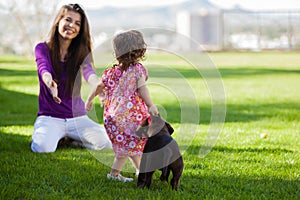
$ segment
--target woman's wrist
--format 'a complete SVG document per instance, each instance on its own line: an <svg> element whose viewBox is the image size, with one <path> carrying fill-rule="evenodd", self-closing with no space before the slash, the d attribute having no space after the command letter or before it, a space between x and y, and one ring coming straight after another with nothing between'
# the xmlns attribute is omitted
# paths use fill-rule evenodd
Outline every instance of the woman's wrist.
<svg viewBox="0 0 300 200"><path fill-rule="evenodd" d="M51 88L52 84L52 80L48 80L46 83L46 85L49 87L47 88Z"/></svg>
<svg viewBox="0 0 300 200"><path fill-rule="evenodd" d="M42 79L47 87L50 88L51 88L53 80L51 74L49 72L45 72L42 77Z"/></svg>

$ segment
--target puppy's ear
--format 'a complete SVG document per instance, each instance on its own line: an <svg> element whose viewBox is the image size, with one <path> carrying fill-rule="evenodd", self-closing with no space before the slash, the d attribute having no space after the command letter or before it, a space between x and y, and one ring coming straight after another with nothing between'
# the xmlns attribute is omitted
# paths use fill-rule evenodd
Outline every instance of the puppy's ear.
<svg viewBox="0 0 300 200"><path fill-rule="evenodd" d="M135 133L138 137L142 137L144 136L148 137L147 133L149 128L148 119L148 118L144 120L141 125L139 125Z"/></svg>
<svg viewBox="0 0 300 200"><path fill-rule="evenodd" d="M148 135L150 137L154 136L155 135L160 132L163 128L165 124L165 121L158 115L151 115L151 122L149 126Z"/></svg>
<svg viewBox="0 0 300 200"><path fill-rule="evenodd" d="M171 136L174 131L173 127L167 122L165 122L166 128L167 126L168 131L170 134Z"/></svg>

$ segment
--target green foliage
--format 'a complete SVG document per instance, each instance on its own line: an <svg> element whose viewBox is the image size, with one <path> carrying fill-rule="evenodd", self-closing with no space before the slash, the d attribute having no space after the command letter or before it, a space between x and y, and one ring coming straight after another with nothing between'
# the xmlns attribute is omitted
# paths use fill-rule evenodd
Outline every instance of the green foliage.
<svg viewBox="0 0 300 200"><path fill-rule="evenodd" d="M123 183L107 180L106 175L110 170L110 163L104 163L100 160L113 154L101 152L98 160L93 152L79 148L60 148L55 153L43 154L32 153L29 146L30 141L37 110L38 80L34 61L25 58L9 56L0 58L0 155L1 159L0 172L0 199L185 199L300 199L300 120L300 92L300 62L298 53L284 52L264 53L213 53L209 54L222 76L222 80L226 96L226 120L217 142L209 154L203 158L199 157L199 152L203 146L210 126L211 114L211 99L205 84L205 78L198 75L197 70L177 61L171 56L159 54L149 54L145 65L149 71L149 82L162 82L166 85L173 85L180 90L180 85L176 74L166 73L165 68L151 63L157 63L166 65L181 75L195 91L200 113L200 124L198 132L189 142L177 141L184 150L183 155L185 166L179 191L172 191L168 184L159 181L160 172L156 172L150 190L135 188L136 180L132 183ZM180 126L182 109L179 104L181 100L172 93L162 89L154 84L149 84L151 95L155 103L160 105L160 111L177 131ZM102 124L102 111L96 99L95 111L97 120ZM130 170L122 173L126 176L134 177ZM268 133L268 138L259 138L262 132ZM83 93L85 97L90 89L86 88ZM100 68L99 73L104 70Z"/></svg>

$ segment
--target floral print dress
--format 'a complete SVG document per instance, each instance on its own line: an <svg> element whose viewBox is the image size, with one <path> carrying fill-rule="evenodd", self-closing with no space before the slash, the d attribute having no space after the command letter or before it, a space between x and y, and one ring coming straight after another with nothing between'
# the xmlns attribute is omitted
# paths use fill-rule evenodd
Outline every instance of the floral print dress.
<svg viewBox="0 0 300 200"><path fill-rule="evenodd" d="M137 86L139 79L144 76L147 81L148 75L147 71L142 64L138 63L138 64L129 66L124 72L119 66L115 66L104 71L102 77L102 81L106 87L104 106L104 125L113 147L116 157L142 155L143 150L146 142L146 138L140 138L134 134L138 126L144 120L149 117L148 110L146 105L142 98L138 93Z"/></svg>

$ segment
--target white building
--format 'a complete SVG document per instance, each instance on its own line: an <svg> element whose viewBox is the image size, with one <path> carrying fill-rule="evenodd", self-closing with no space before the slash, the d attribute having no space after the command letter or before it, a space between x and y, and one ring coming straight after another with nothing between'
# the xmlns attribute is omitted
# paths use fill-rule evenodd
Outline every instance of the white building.
<svg viewBox="0 0 300 200"><path fill-rule="evenodd" d="M223 40L223 24L222 11L217 9L211 10L206 9L202 9L196 12L181 11L177 13L176 18L176 30L181 36L178 42L183 50L203 50L203 48L206 50L219 50L222 48ZM188 39L182 40L183 36L187 37Z"/></svg>

